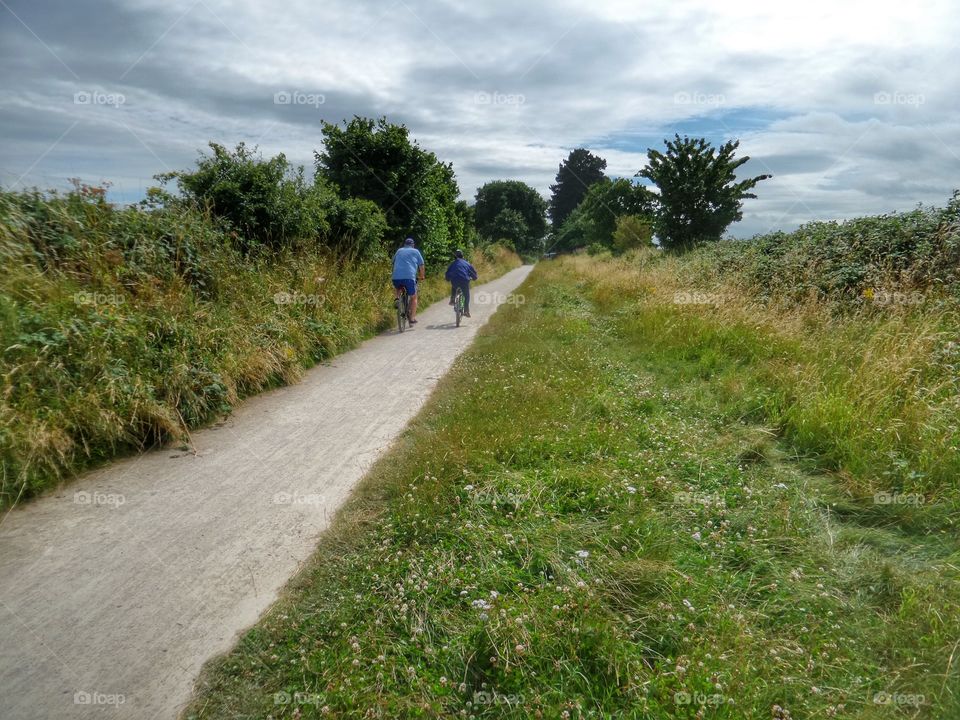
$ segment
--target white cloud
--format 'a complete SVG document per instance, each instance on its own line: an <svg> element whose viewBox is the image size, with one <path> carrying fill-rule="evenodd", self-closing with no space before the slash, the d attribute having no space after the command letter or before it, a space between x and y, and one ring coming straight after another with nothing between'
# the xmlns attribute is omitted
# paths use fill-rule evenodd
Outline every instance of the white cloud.
<svg viewBox="0 0 960 720"><path fill-rule="evenodd" d="M189 165L208 140L258 142L265 153L285 152L293 161L309 165L320 140L320 118L335 122L356 115L382 115L407 123L422 145L453 161L465 198L486 180L507 177L528 181L545 193L565 153L583 143L606 158L610 174L631 176L645 163L644 147L680 130L710 126L715 140L738 136L752 172L774 171L775 178L760 185L735 233L742 235L810 220L908 208L919 202L943 202L958 181L960 134L953 90L960 80L955 44L960 11L945 0L904 3L822 0L793 3L603 0L591 4L496 1L473 4L419 0L384 2L295 0L281 5L221 0L135 3L106 0L78 9L66 0L8 2L37 38L1 8L0 52L8 68L0 106L0 135L6 149L0 179L8 185L33 166L22 182L52 186L71 176L115 180L126 196L147 185L153 173ZM72 93L87 88L124 94L128 101L120 108L77 107ZM275 105L272 96L281 90L323 96L322 105Z"/></svg>

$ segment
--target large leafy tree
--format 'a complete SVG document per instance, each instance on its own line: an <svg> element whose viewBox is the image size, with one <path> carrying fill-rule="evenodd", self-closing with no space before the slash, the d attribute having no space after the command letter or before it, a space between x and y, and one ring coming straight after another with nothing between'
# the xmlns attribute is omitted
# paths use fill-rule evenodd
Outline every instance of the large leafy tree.
<svg viewBox="0 0 960 720"><path fill-rule="evenodd" d="M441 163L434 154L421 148L409 136L406 126L389 123L384 117L377 120L356 117L343 126L325 123L323 128L324 149L315 153L318 174L336 185L344 197L356 197L374 201L386 215L389 236L398 242L408 235L414 236L428 261L438 262L448 257L454 246L462 244L464 237L464 214L457 206L459 191L451 164Z"/></svg>
<svg viewBox="0 0 960 720"><path fill-rule="evenodd" d="M736 170L749 160L749 156L734 159L740 141L728 141L716 149L706 139L675 136L674 140L665 140L666 153L648 149L648 165L636 175L651 180L659 189L659 201L654 226L661 245L666 249L686 250L703 241L718 240L729 225L742 219L742 199L757 197L751 191L759 182L773 176L764 174L737 182Z"/></svg>
<svg viewBox="0 0 960 720"><path fill-rule="evenodd" d="M648 218L651 222L655 203L655 196L646 188L623 178L613 180L604 178L589 188L582 201L569 216L559 231L556 248L567 250L580 246L597 244L609 248L613 248L613 238L618 219L629 215Z"/></svg>
<svg viewBox="0 0 960 720"><path fill-rule="evenodd" d="M561 163L556 178L556 183L550 186L552 194L548 211L554 228L559 228L583 199L590 186L604 179L605 175L606 161L583 148L577 148Z"/></svg>
<svg viewBox="0 0 960 720"><path fill-rule="evenodd" d="M493 239L509 238L520 252L528 252L536 249L547 228L545 216L547 203L534 188L520 181L501 180L489 182L478 189L474 209L474 215L477 231L480 236Z"/></svg>

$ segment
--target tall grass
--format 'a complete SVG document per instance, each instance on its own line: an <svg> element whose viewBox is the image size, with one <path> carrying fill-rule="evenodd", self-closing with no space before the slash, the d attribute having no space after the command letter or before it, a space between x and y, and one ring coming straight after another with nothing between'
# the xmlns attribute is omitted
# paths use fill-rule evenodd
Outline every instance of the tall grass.
<svg viewBox="0 0 960 720"><path fill-rule="evenodd" d="M631 262L579 256L541 264L521 289L528 302L500 310L445 379L403 439L371 472L286 593L231 653L208 664L185 718L369 718L622 718L653 719L953 718L960 712L956 635L960 613L955 533L906 532L888 516L876 523L839 502L836 476L799 462L760 411L743 418L744 398L780 378L779 370L803 362L804 337L767 330L762 317L723 315L673 303L655 284L678 266L646 255Z"/></svg>
<svg viewBox="0 0 960 720"><path fill-rule="evenodd" d="M764 296L734 271L709 271L712 250L690 256L671 256L654 251L597 264L584 263L581 271L592 279L599 297L628 295L659 312L642 316L650 342L672 347L701 363L708 374L712 357L721 352L737 357L740 363L725 379L729 397L742 417L765 421L785 435L796 449L832 469L841 470L850 481L850 491L863 496L881 492L923 493L930 501L944 496L956 499L960 480L960 304L941 288L928 288L918 294L919 303L873 303L828 296L785 301Z"/></svg>
<svg viewBox="0 0 960 720"><path fill-rule="evenodd" d="M307 241L276 253L253 255L241 251L238 238L207 216L184 207L150 211L109 206L97 189L81 188L64 196L0 193L0 333L3 392L0 398L0 508L29 497L93 464L159 443L187 439L189 430L229 411L241 398L278 384L294 382L309 366L346 349L390 323L392 311L387 260L359 264L340 259L329 250ZM486 279L520 263L515 254L489 247L475 259ZM432 278L422 290L428 302L445 293L441 279Z"/></svg>

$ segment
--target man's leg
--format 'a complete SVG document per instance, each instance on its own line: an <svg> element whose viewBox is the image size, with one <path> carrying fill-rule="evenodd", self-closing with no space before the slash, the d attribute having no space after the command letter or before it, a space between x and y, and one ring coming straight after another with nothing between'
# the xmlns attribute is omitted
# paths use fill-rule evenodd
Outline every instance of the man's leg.
<svg viewBox="0 0 960 720"><path fill-rule="evenodd" d="M419 293L412 295L409 299L409 319L411 323L415 321L418 302Z"/></svg>
<svg viewBox="0 0 960 720"><path fill-rule="evenodd" d="M451 281L451 292L449 304L452 305L454 304L455 292L457 287L455 283Z"/></svg>
<svg viewBox="0 0 960 720"><path fill-rule="evenodd" d="M461 287L464 297L464 312L465 316L470 317L470 285L469 281L467 281L462 283Z"/></svg>

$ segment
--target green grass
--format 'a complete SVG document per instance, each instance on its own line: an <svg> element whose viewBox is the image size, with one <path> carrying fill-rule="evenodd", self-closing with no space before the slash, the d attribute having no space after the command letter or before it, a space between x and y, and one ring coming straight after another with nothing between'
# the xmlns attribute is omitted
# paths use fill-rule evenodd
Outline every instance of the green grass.
<svg viewBox="0 0 960 720"><path fill-rule="evenodd" d="M635 271L611 260L582 258L541 264L521 290L527 303L502 308L444 380L417 419L358 489L282 598L229 654L207 665L186 718L400 717L685 718L944 718L960 716L958 541L942 527L941 506L873 506L848 495L848 479L787 443L770 424L768 403L744 403L743 388L788 398L778 366L805 362L802 342L781 340L755 323L719 322L693 308L655 300Z"/></svg>
<svg viewBox="0 0 960 720"><path fill-rule="evenodd" d="M154 211L111 207L96 191L82 190L63 196L0 192L0 475L0 510L36 495L94 465L168 441L189 442L189 431L229 412L243 397L298 379L306 368L345 350L394 322L388 259L348 262L314 239L275 253L249 255L239 251L236 236L203 214L184 208ZM492 246L474 257L484 281L520 264L518 256ZM447 293L444 280L434 274L422 287L426 303Z"/></svg>

